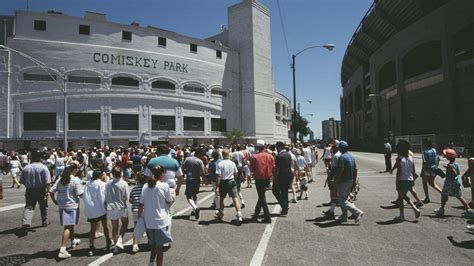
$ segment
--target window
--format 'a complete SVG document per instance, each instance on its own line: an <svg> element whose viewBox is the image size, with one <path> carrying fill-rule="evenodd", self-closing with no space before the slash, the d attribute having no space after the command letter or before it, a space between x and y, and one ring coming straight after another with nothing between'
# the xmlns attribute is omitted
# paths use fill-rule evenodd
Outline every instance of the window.
<svg viewBox="0 0 474 266"><path fill-rule="evenodd" d="M287 108L285 105L283 105L282 110L282 115L285 116L286 116L286 112Z"/></svg>
<svg viewBox="0 0 474 266"><path fill-rule="evenodd" d="M132 39L132 32L128 31L122 31L122 40L127 41L131 41Z"/></svg>
<svg viewBox="0 0 474 266"><path fill-rule="evenodd" d="M152 130L162 130L175 131L175 120L176 122L175 116L165 116L153 115L152 118Z"/></svg>
<svg viewBox="0 0 474 266"><path fill-rule="evenodd" d="M226 124L226 119L218 118L211 118L211 131L221 132L225 132L227 131Z"/></svg>
<svg viewBox="0 0 474 266"><path fill-rule="evenodd" d="M174 92L175 88L175 84L172 83L167 81L166 81L159 80L157 81L152 82L152 88L155 89L173 90Z"/></svg>
<svg viewBox="0 0 474 266"><path fill-rule="evenodd" d="M190 46L190 52L197 53L197 44L195 44L191 43Z"/></svg>
<svg viewBox="0 0 474 266"><path fill-rule="evenodd" d="M278 103L275 103L275 112L276 114L280 114L281 112L281 107L280 103L276 102Z"/></svg>
<svg viewBox="0 0 474 266"><path fill-rule="evenodd" d="M23 114L23 127L24 131L56 131L56 113L37 112L26 112L24 113Z"/></svg>
<svg viewBox="0 0 474 266"><path fill-rule="evenodd" d="M395 84L396 82L397 77L395 63L393 62L389 62L384 65L380 70L378 74L379 90L380 91L382 91Z"/></svg>
<svg viewBox="0 0 474 266"><path fill-rule="evenodd" d="M78 76L68 76L68 82L75 83L80 83L95 84L99 84L101 83L101 79L100 77L96 77Z"/></svg>
<svg viewBox="0 0 474 266"><path fill-rule="evenodd" d="M167 43L167 39L163 37L158 37L158 45L164 47L166 47Z"/></svg>
<svg viewBox="0 0 474 266"><path fill-rule="evenodd" d="M100 114L98 113L68 113L68 121L69 129L72 130L100 130Z"/></svg>
<svg viewBox="0 0 474 266"><path fill-rule="evenodd" d="M216 57L220 59L221 57L222 59L222 51L218 50L216 50Z"/></svg>
<svg viewBox="0 0 474 266"><path fill-rule="evenodd" d="M184 130L187 131L204 131L204 118L196 117L184 117Z"/></svg>
<svg viewBox="0 0 474 266"><path fill-rule="evenodd" d="M226 91L225 91L218 89L212 89L211 91L211 95L219 95L223 97L227 96L227 95Z"/></svg>
<svg viewBox="0 0 474 266"><path fill-rule="evenodd" d="M197 86L185 85L183 89L185 93L186 92L198 93L203 94L204 92L204 88L202 87Z"/></svg>
<svg viewBox="0 0 474 266"><path fill-rule="evenodd" d="M29 73L24 73L23 75L23 79L26 81L53 81L57 79L56 75L43 74Z"/></svg>
<svg viewBox="0 0 474 266"><path fill-rule="evenodd" d="M112 130L138 130L139 118L139 116L134 114L112 114Z"/></svg>
<svg viewBox="0 0 474 266"><path fill-rule="evenodd" d="M127 77L116 77L112 79L112 85L127 86L134 87L138 87L139 85L139 81L133 78Z"/></svg>
<svg viewBox="0 0 474 266"><path fill-rule="evenodd" d="M46 21L42 20L34 20L34 30L42 31L46 31Z"/></svg>
<svg viewBox="0 0 474 266"><path fill-rule="evenodd" d="M79 25L79 34L82 35L90 35L90 26L88 25Z"/></svg>
<svg viewBox="0 0 474 266"><path fill-rule="evenodd" d="M427 72L432 71L441 67L442 66L441 49L441 45L440 41L433 41L424 43L416 47L406 54L403 60L403 71L405 80Z"/></svg>

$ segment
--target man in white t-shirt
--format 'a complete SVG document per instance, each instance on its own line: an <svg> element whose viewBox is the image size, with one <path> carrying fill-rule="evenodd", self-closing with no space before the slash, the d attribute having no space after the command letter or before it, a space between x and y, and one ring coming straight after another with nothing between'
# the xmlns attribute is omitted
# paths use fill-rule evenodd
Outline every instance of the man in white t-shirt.
<svg viewBox="0 0 474 266"><path fill-rule="evenodd" d="M236 174L239 173L235 163L230 160L230 150L226 149L222 151L223 160L217 164L216 173L218 176L216 188L216 193L220 198L220 208L216 212L217 218L222 220L224 213L224 199L228 194L230 198L231 196L236 212L236 218L238 223L242 223L242 214L241 214L239 201L237 199L237 184L235 180Z"/></svg>
<svg viewBox="0 0 474 266"><path fill-rule="evenodd" d="M312 152L309 146L306 143L302 146L304 146L303 151L303 155L308 166L308 172L307 174L309 183L310 182L312 182L312 169L313 165L312 158Z"/></svg>

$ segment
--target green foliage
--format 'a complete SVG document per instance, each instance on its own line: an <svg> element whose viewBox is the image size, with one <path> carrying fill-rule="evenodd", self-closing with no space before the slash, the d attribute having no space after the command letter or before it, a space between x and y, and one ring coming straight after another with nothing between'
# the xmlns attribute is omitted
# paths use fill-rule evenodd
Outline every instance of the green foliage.
<svg viewBox="0 0 474 266"><path fill-rule="evenodd" d="M231 144L235 144L240 140L244 138L246 134L244 130L234 128L229 131L225 132L224 135L229 141Z"/></svg>
<svg viewBox="0 0 474 266"><path fill-rule="evenodd" d="M293 123L292 122L291 130L298 132L303 136L307 136L310 132L310 128L308 126L308 120L300 115L298 112L294 112L296 113L294 115L296 116Z"/></svg>

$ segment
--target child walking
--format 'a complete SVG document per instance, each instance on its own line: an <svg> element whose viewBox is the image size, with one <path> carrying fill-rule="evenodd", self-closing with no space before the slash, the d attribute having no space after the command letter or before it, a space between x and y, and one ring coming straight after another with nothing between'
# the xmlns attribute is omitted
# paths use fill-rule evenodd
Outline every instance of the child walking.
<svg viewBox="0 0 474 266"><path fill-rule="evenodd" d="M90 224L89 243L89 256L93 256L95 252L94 240L95 240L99 222L103 225L106 242L106 246L107 250L110 249L111 244L111 240L109 236L109 231L107 221L105 205L105 195L106 185L103 181L103 172L99 169L94 169L92 175L92 179L87 182L84 189L84 194L83 198L84 202L84 209L87 219Z"/></svg>
<svg viewBox="0 0 474 266"><path fill-rule="evenodd" d="M149 261L149 265L154 265L155 259L156 257L156 265L163 265L163 254L167 249L163 246L173 241L172 240L170 230L170 223L168 205L173 201L171 192L168 184L163 181L164 173L164 169L157 165L152 171L153 176L149 177L147 184L145 185L143 189L138 212L138 218L143 215L145 222L148 238L148 242L151 248L151 252ZM146 211L143 213L144 208Z"/></svg>
<svg viewBox="0 0 474 266"><path fill-rule="evenodd" d="M112 174L113 178L107 182L106 187L105 201L106 205L107 213L107 219L111 220L112 224L112 237L115 244L115 248L114 253L117 253L123 250L123 242L122 240L127 229L128 223L129 222L128 217L127 201L129 200L129 190L127 182L123 181L121 174L122 172L120 166L115 166L112 170ZM121 222L120 232L119 230L119 219Z"/></svg>
<svg viewBox="0 0 474 266"><path fill-rule="evenodd" d="M442 190L441 197L441 206L439 209L435 209L436 217L444 217L445 211L445 206L449 196L453 196L457 198L462 204L466 212L463 213L464 216L472 217L474 214L462 196L461 192L460 173L459 165L455 161L457 154L455 150L451 149L446 149L442 152L449 162L449 164L445 166L446 170L446 179Z"/></svg>
<svg viewBox="0 0 474 266"><path fill-rule="evenodd" d="M396 188L398 193L398 197L396 201L399 207L400 215L394 218L394 220L399 221L405 221L404 209L404 205L403 200L407 201L412 208L415 214L416 219L420 217L420 211L410 199L407 194L414 187L415 166L413 161L413 157L409 155L410 144L406 141L400 140L397 145L396 148L398 155L395 165L392 169L397 169L396 178Z"/></svg>
<svg viewBox="0 0 474 266"><path fill-rule="evenodd" d="M71 254L66 249L67 242L71 239L71 248L75 247L80 243L80 239L75 238L74 229L74 225L78 225L79 215L79 197L83 195L83 190L80 179L76 176L79 164L73 161L64 171L60 179L59 178L50 190L50 195L53 202L59 206L60 223L64 228L61 243L60 250L58 254L58 258L63 259L71 257ZM55 198L55 193L57 193L57 201Z"/></svg>
<svg viewBox="0 0 474 266"><path fill-rule="evenodd" d="M143 174L139 173L136 178L137 186L136 186L131 190L130 194L129 201L132 205L131 209L134 225L136 227L138 219L138 213L140 202L142 192L144 184L145 184L145 178ZM139 251L138 242L135 236L134 234L133 241L132 253L135 253Z"/></svg>

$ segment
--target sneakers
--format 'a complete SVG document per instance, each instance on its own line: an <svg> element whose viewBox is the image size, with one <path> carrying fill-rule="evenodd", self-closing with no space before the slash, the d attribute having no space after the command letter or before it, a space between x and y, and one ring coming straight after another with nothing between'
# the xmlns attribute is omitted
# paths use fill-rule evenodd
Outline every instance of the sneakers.
<svg viewBox="0 0 474 266"><path fill-rule="evenodd" d="M360 214L359 212L355 218L355 223L358 223L361 219L364 214L364 212L360 212Z"/></svg>
<svg viewBox="0 0 474 266"><path fill-rule="evenodd" d="M426 198L422 200L422 203L426 204L430 203L430 199L428 198Z"/></svg>
<svg viewBox="0 0 474 266"><path fill-rule="evenodd" d="M102 237L105 235L101 232L97 232L95 235L95 239L97 239Z"/></svg>
<svg viewBox="0 0 474 266"><path fill-rule="evenodd" d="M469 218L474 218L474 211L471 209L467 210L467 211L462 213L462 217Z"/></svg>
<svg viewBox="0 0 474 266"><path fill-rule="evenodd" d="M195 219L198 220L200 216L200 210L198 207L194 212Z"/></svg>
<svg viewBox="0 0 474 266"><path fill-rule="evenodd" d="M136 245L133 245L132 249L132 253L136 253L140 250L139 249L138 245L134 244Z"/></svg>
<svg viewBox="0 0 474 266"><path fill-rule="evenodd" d="M334 219L335 217L335 213L329 210L325 211L323 211L323 215L327 218L330 219Z"/></svg>
<svg viewBox="0 0 474 266"><path fill-rule="evenodd" d="M421 202L418 202L414 205L418 208L420 208L424 205L423 202L419 201Z"/></svg>
<svg viewBox="0 0 474 266"><path fill-rule="evenodd" d="M124 248L123 244L124 243L118 240L115 246L116 248L123 249Z"/></svg>
<svg viewBox="0 0 474 266"><path fill-rule="evenodd" d="M465 227L467 228L466 229L472 232L474 232L474 225L469 225Z"/></svg>
<svg viewBox="0 0 474 266"><path fill-rule="evenodd" d="M223 210L216 210L216 218L220 220L223 218L224 214Z"/></svg>
<svg viewBox="0 0 474 266"><path fill-rule="evenodd" d="M340 216L335 220L340 223L347 222L347 220L348 220L346 216Z"/></svg>
<svg viewBox="0 0 474 266"><path fill-rule="evenodd" d="M79 245L81 241L79 240L81 239L75 238L71 241L71 248L74 248Z"/></svg>
<svg viewBox="0 0 474 266"><path fill-rule="evenodd" d="M415 217L415 218L419 218L421 214L420 210L418 209L414 209Z"/></svg>
<svg viewBox="0 0 474 266"><path fill-rule="evenodd" d="M243 220L242 215L237 214L236 217L237 223L240 224L241 224Z"/></svg>
<svg viewBox="0 0 474 266"><path fill-rule="evenodd" d="M444 217L444 213L445 213L443 208L438 208L440 209L435 209L434 212L436 213L436 217Z"/></svg>
<svg viewBox="0 0 474 266"><path fill-rule="evenodd" d="M95 248L93 245L92 247L90 247L88 254L90 256L94 256Z"/></svg>
<svg viewBox="0 0 474 266"><path fill-rule="evenodd" d="M59 254L58 252L58 257L59 259L63 259L70 258L71 256L71 254L65 250L60 250Z"/></svg>

